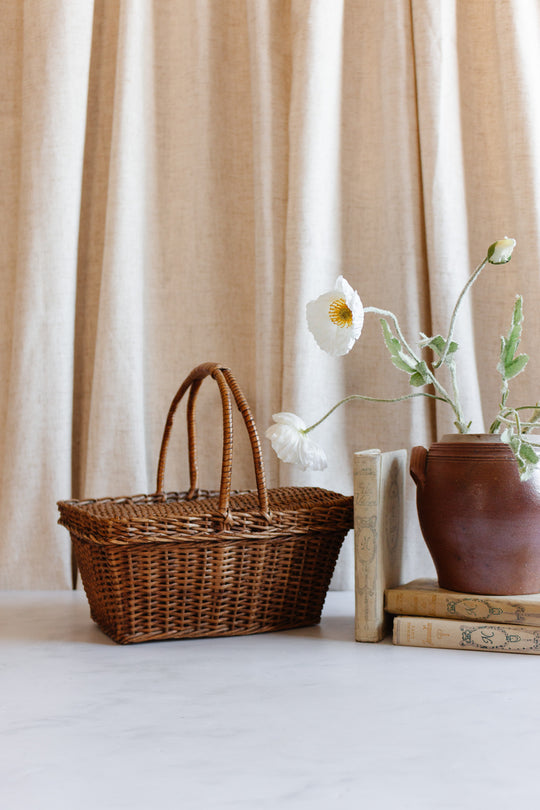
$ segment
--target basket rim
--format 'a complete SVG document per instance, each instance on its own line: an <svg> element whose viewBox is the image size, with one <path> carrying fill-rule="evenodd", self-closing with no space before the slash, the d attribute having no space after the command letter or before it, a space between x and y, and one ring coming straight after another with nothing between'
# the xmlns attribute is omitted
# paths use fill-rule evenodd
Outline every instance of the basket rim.
<svg viewBox="0 0 540 810"><path fill-rule="evenodd" d="M268 516L250 504L239 504L236 509L232 498L232 509L226 517L219 513L215 494L211 493L209 498L199 498L199 503L209 500L213 501L209 509L182 512L137 514L102 514L87 507L103 504L134 504L187 503L184 492L170 492L157 495L142 495L113 498L59 501L60 518L58 522L78 538L100 544L120 545L157 542L161 543L213 541L220 542L277 540L280 534L300 535L316 531L327 533L344 533L353 528L353 497L318 488L284 487L269 490L269 494L280 493L281 497L291 492L291 505L276 503ZM247 495L255 499L256 493L252 490L234 493L239 496ZM295 500L300 494L306 497L305 505ZM318 499L308 500L313 493L317 493Z"/></svg>
<svg viewBox="0 0 540 810"><path fill-rule="evenodd" d="M200 489L198 498L187 499L188 491L170 491L158 493L143 493L125 496L110 496L80 499L73 498L56 501L59 509L66 507L79 508L107 503L116 504L128 503L139 504L178 503L191 500L200 501L215 499L220 495L218 490L204 490ZM298 493L305 493L306 497L312 493L328 496L328 501L336 505L352 501L353 496L344 494L318 487L296 487L292 486L268 489L268 495L285 492ZM257 490L231 490L231 496L256 495ZM257 509L247 510L230 509L235 515L243 512L256 513L261 511ZM304 508L314 508L310 506L303 507L296 505L293 511L300 511ZM277 509L272 512L290 511ZM215 514L215 509L214 511L207 514ZM88 513L90 510L82 510Z"/></svg>

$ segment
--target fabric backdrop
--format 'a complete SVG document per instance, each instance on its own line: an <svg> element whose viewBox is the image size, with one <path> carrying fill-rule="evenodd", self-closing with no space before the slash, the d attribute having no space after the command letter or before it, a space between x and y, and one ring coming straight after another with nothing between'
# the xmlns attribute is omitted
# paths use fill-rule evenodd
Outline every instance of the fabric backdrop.
<svg viewBox="0 0 540 810"><path fill-rule="evenodd" d="M515 293L524 293L526 321L522 349L532 354L530 368L511 386L515 402L534 402L539 396L537 347L540 342L538 253L540 206L540 5L536 0L132 0L4 0L0 22L0 161L2 170L0 312L0 588L70 588L68 532L56 525L56 500L152 492L162 428L168 405L185 374L202 361L217 360L231 366L251 405L262 435L274 412L290 409L312 423L346 393L393 397L409 391L406 377L389 363L376 318L368 315L361 339L349 355L335 360L318 349L305 324L305 303L331 287L341 272L359 292L364 304L394 310L406 334L445 332L458 291L491 242L508 234L519 242L510 265L486 268L459 318L460 384L466 412L478 432L489 425L500 394L496 367L500 335L507 331ZM370 447L392 449L428 443L452 428L452 415L419 398L396 405L352 404L337 411L315 434L330 458L325 473L305 473L278 462L263 438L269 485L305 484L352 492L352 452ZM202 389L199 408L201 484L213 488L218 481L220 436L219 398L208 381ZM416 526L413 483L408 481L406 573L416 577L433 571ZM168 463L166 487L185 489L187 470L183 421L178 421ZM253 486L248 444L238 423L233 486ZM352 545L349 537L332 586L352 587Z"/></svg>

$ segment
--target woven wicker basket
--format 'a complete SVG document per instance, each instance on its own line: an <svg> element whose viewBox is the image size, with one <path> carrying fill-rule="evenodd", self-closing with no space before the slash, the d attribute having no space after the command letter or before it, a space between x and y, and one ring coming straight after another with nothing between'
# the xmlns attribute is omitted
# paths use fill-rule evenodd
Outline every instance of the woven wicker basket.
<svg viewBox="0 0 540 810"><path fill-rule="evenodd" d="M60 524L68 528L93 619L107 635L119 643L258 633L317 624L343 540L353 523L353 498L316 488L266 489L260 444L251 411L229 368L209 362L194 369L182 384L171 405L164 430L158 466L156 494L122 498L59 502ZM212 376L220 387L223 415L223 453L220 492L198 491L194 401L204 377ZM163 492L164 469L168 443L176 407L189 388L187 414L189 447L190 489L186 492ZM232 410L231 391L249 432L258 490L231 494L232 450Z"/></svg>

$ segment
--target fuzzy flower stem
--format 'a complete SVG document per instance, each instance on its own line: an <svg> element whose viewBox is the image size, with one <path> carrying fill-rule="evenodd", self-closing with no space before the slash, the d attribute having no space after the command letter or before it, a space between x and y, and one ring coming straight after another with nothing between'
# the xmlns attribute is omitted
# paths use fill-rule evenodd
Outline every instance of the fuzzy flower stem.
<svg viewBox="0 0 540 810"><path fill-rule="evenodd" d="M529 406L530 405L516 407L508 410L511 411L533 410L533 411L538 409L539 408L539 404L537 402L537 404Z"/></svg>
<svg viewBox="0 0 540 810"><path fill-rule="evenodd" d="M419 363L420 359L408 344L401 330L397 317L393 312L375 307L364 307L364 313L374 313L382 316L391 318L394 324L397 334L403 345L415 361Z"/></svg>
<svg viewBox="0 0 540 810"><path fill-rule="evenodd" d="M474 283L487 263L489 258L487 257L479 264L466 283L459 296L453 311L448 336L443 353L439 360L434 364L434 368L437 368L441 366L446 358L454 332L455 323L458 311L461 305L462 300L470 288Z"/></svg>
<svg viewBox="0 0 540 810"><path fill-rule="evenodd" d="M518 411L527 410L535 410L539 407L537 405L533 406L521 406L501 412L491 427L498 427L502 421L506 424L514 424L519 417L517 413ZM540 414L538 418L529 421L519 420L519 423L522 429L522 433L527 431L523 428L529 428L538 427L538 423L540 419ZM494 432L490 428L490 432Z"/></svg>
<svg viewBox="0 0 540 810"><path fill-rule="evenodd" d="M338 407L354 400L360 400L365 401L390 403L402 401L418 397L426 397L437 400L446 402L447 400L438 396L424 392L419 392L401 396L397 398L387 399L373 397L360 395L350 395L340 401L336 404L321 418L318 421L301 431L303 434L307 434L318 426L328 418Z"/></svg>
<svg viewBox="0 0 540 810"><path fill-rule="evenodd" d="M457 418L457 422L456 424L460 432L467 432L467 427L464 422L464 417L460 405L459 394L455 364L453 362L449 364L450 366L450 373L452 384L455 402L454 412L456 413Z"/></svg>
<svg viewBox="0 0 540 810"><path fill-rule="evenodd" d="M466 432L466 429L461 430L461 427L465 428L460 405L458 399L455 403L446 390L428 368L427 370L431 383L441 396L432 396L432 398L448 403L452 408L456 416L460 428L460 432ZM373 307L364 307L364 313L374 313L391 319L394 324L397 334L403 345L415 363L420 363L420 358L408 344L402 332L397 318L393 312ZM431 396L426 394L420 393L420 395ZM480 273L477 269L476 274ZM463 298L464 290L461 295ZM486 263L487 258L482 266ZM383 400L386 401L394 401L392 400ZM456 396L457 391L455 386Z"/></svg>

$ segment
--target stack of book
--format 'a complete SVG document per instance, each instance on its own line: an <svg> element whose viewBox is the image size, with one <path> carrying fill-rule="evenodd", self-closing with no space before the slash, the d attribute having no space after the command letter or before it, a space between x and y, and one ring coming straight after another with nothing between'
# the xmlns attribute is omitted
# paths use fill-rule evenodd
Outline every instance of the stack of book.
<svg viewBox="0 0 540 810"><path fill-rule="evenodd" d="M396 645L540 654L540 594L512 596L486 596L453 592L440 588L435 580L421 578L402 586L403 514L407 455L405 450L386 452L367 450L354 454L355 584L355 639L360 642L376 642L384 639L393 628L393 641Z"/></svg>
<svg viewBox="0 0 540 810"><path fill-rule="evenodd" d="M395 616L393 623L393 644L409 646L540 654L540 594L509 596L487 596L459 593L440 588L435 580L419 579L404 585L388 589L385 593L385 608L388 614Z"/></svg>

